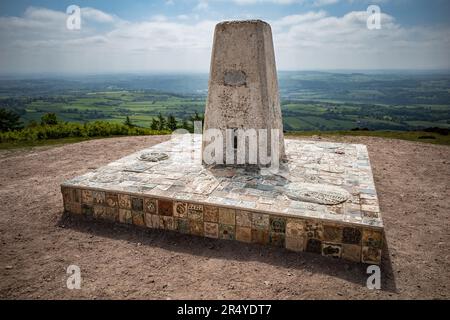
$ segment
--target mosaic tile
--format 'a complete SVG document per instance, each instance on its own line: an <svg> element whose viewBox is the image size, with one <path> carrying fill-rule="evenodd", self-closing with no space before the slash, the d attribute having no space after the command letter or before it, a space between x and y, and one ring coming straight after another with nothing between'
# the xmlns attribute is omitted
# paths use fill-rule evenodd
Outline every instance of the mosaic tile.
<svg viewBox="0 0 450 320"><path fill-rule="evenodd" d="M176 230L176 227L175 218L171 216L159 216L159 223L158 228L159 228L167 230Z"/></svg>
<svg viewBox="0 0 450 320"><path fill-rule="evenodd" d="M322 242L319 240L311 238L312 239L308 239L306 245L306 251L308 252L321 254L322 250Z"/></svg>
<svg viewBox="0 0 450 320"><path fill-rule="evenodd" d="M204 222L204 233L205 237L214 238L218 238L219 234L219 228L218 223L206 222Z"/></svg>
<svg viewBox="0 0 450 320"><path fill-rule="evenodd" d="M235 226L233 225L229 225L221 223L219 223L219 238L221 239L230 240L234 240L235 238Z"/></svg>
<svg viewBox="0 0 450 320"><path fill-rule="evenodd" d="M119 216L118 209L116 208L106 207L105 210L105 219L107 219L109 221L115 222L119 220Z"/></svg>
<svg viewBox="0 0 450 320"><path fill-rule="evenodd" d="M346 244L342 244L342 258L350 261L357 262L361 262L361 246L359 245Z"/></svg>
<svg viewBox="0 0 450 320"><path fill-rule="evenodd" d="M117 207L118 205L118 198L117 194L111 193L106 193L105 200L106 205L109 207Z"/></svg>
<svg viewBox="0 0 450 320"><path fill-rule="evenodd" d="M173 216L173 203L172 201L159 199L158 202L158 211L159 215L168 216Z"/></svg>
<svg viewBox="0 0 450 320"><path fill-rule="evenodd" d="M211 222L218 222L219 211L219 207L207 206L205 204L204 209L204 221Z"/></svg>
<svg viewBox="0 0 450 320"><path fill-rule="evenodd" d="M252 224L252 213L248 211L240 210L236 210L236 225L239 226L243 227L247 227L251 228Z"/></svg>
<svg viewBox="0 0 450 320"><path fill-rule="evenodd" d="M342 241L342 235L343 231L341 227L329 225L324 225L323 228L323 237L324 241L337 243L341 243Z"/></svg>
<svg viewBox="0 0 450 320"><path fill-rule="evenodd" d="M231 225L235 225L235 211L234 209L224 208L219 208L219 223L224 224Z"/></svg>
<svg viewBox="0 0 450 320"><path fill-rule="evenodd" d="M119 208L131 210L131 198L129 195L123 194L118 194L118 202Z"/></svg>
<svg viewBox="0 0 450 320"><path fill-rule="evenodd" d="M305 226L305 232L307 237L316 239L321 240L323 239L323 225L319 222L310 221L306 221Z"/></svg>
<svg viewBox="0 0 450 320"><path fill-rule="evenodd" d="M302 220L289 218L288 220L287 218L286 229L286 236L292 238L302 238L306 236L305 227L305 222Z"/></svg>
<svg viewBox="0 0 450 320"><path fill-rule="evenodd" d="M127 209L119 209L119 220L121 223L132 224L132 215L131 210Z"/></svg>
<svg viewBox="0 0 450 320"><path fill-rule="evenodd" d="M63 187L62 186L61 190L63 198L64 203L67 204L71 202L72 202L72 195L71 188Z"/></svg>
<svg viewBox="0 0 450 320"><path fill-rule="evenodd" d="M252 229L252 242L254 243L261 244L265 245L269 243L269 232L268 230L256 229Z"/></svg>
<svg viewBox="0 0 450 320"><path fill-rule="evenodd" d="M273 246L281 247L285 247L285 233L275 232L270 232L269 235L269 244Z"/></svg>
<svg viewBox="0 0 450 320"><path fill-rule="evenodd" d="M100 206L94 205L93 217L96 219L104 219L106 216L106 208L102 206Z"/></svg>
<svg viewBox="0 0 450 320"><path fill-rule="evenodd" d="M343 238L342 242L348 244L360 244L361 242L362 233L361 232L359 229L350 227L344 227L343 230Z"/></svg>
<svg viewBox="0 0 450 320"><path fill-rule="evenodd" d="M286 236L285 241L285 248L293 251L300 252L304 251L305 242L305 238L303 237L295 237L293 238Z"/></svg>
<svg viewBox="0 0 450 320"><path fill-rule="evenodd" d="M132 211L132 221L134 225L141 226L145 226L144 212L142 211Z"/></svg>
<svg viewBox="0 0 450 320"><path fill-rule="evenodd" d="M381 249L370 247L363 246L362 249L362 255L361 260L363 263L372 264L380 264L381 260Z"/></svg>
<svg viewBox="0 0 450 320"><path fill-rule="evenodd" d="M93 195L91 190L82 190L81 193L81 199L83 204L92 205L93 205Z"/></svg>
<svg viewBox="0 0 450 320"><path fill-rule="evenodd" d="M252 232L250 227L236 226L236 240L243 242L247 242L250 243L252 239Z"/></svg>
<svg viewBox="0 0 450 320"><path fill-rule="evenodd" d="M105 203L105 192L95 191L93 191L93 203L96 205L104 205Z"/></svg>
<svg viewBox="0 0 450 320"><path fill-rule="evenodd" d="M204 206L200 204L193 204L189 203L188 205L187 214L189 219L191 220L203 222L203 216Z"/></svg>
<svg viewBox="0 0 450 320"><path fill-rule="evenodd" d="M189 221L189 233L193 235L199 236L203 236L204 234L204 226L202 221L191 220L187 220Z"/></svg>
<svg viewBox="0 0 450 320"><path fill-rule="evenodd" d="M341 245L330 243L324 243L326 242L322 243L322 255L336 258L340 258L342 253L342 249Z"/></svg>
<svg viewBox="0 0 450 320"><path fill-rule="evenodd" d="M187 218L187 203L185 202L174 202L173 207L173 214L175 217L182 218Z"/></svg>
<svg viewBox="0 0 450 320"><path fill-rule="evenodd" d="M72 199L71 197L72 202L77 203L81 203L81 190L79 189L72 189Z"/></svg>
<svg viewBox="0 0 450 320"><path fill-rule="evenodd" d="M188 234L190 230L189 228L189 224L188 219L180 218L176 218L177 227L177 231L181 233Z"/></svg>
<svg viewBox="0 0 450 320"><path fill-rule="evenodd" d="M152 228L156 229L160 229L161 225L160 227L161 222L160 217L162 216L151 214L150 217L150 223ZM177 228L177 223L175 219L174 220L174 230L178 229Z"/></svg>
<svg viewBox="0 0 450 320"><path fill-rule="evenodd" d="M82 208L80 203L69 203L69 209L68 209L72 214L76 214L81 215L82 213Z"/></svg>
<svg viewBox="0 0 450 320"><path fill-rule="evenodd" d="M276 216L272 216L271 214L269 221L270 221L270 232L281 233L285 233L286 231L286 218Z"/></svg>
<svg viewBox="0 0 450 320"><path fill-rule="evenodd" d="M91 205L86 204L82 204L81 207L82 214L87 217L93 217L93 206Z"/></svg>
<svg viewBox="0 0 450 320"><path fill-rule="evenodd" d="M131 207L133 211L143 212L143 198L137 197L131 197Z"/></svg>
<svg viewBox="0 0 450 320"><path fill-rule="evenodd" d="M382 232L381 232L377 230L363 229L363 233L362 240L363 246L371 247L376 248L382 248L383 238Z"/></svg>
<svg viewBox="0 0 450 320"><path fill-rule="evenodd" d="M157 214L158 212L158 202L156 199L148 198L144 198L144 212L152 214Z"/></svg>
<svg viewBox="0 0 450 320"><path fill-rule="evenodd" d="M253 229L266 230L268 231L269 229L269 215L267 214L257 213L253 213L252 216L252 227Z"/></svg>

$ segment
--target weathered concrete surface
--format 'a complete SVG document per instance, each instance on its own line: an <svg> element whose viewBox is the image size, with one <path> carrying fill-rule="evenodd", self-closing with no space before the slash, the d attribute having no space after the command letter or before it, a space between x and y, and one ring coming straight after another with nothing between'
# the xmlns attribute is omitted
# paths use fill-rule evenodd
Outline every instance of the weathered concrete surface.
<svg viewBox="0 0 450 320"><path fill-rule="evenodd" d="M208 95L205 113L205 130L212 129L221 129L225 140L225 129L269 129L268 154L270 154L270 129L278 129L280 134L278 140L280 161L284 156L284 140L274 52L271 29L270 25L260 20L250 20L246 21L232 21L219 23L215 29L213 49L212 53ZM224 162L225 164L226 147L224 145Z"/></svg>

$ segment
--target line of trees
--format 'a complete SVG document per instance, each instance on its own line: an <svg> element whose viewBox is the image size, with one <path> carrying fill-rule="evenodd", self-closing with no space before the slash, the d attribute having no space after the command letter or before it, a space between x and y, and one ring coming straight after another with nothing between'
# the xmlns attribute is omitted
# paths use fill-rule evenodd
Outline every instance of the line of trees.
<svg viewBox="0 0 450 320"><path fill-rule="evenodd" d="M39 123L33 120L24 127L18 114L9 110L0 108L0 142L12 142L29 141L75 137L104 137L118 135L144 135L167 134L174 130L181 128L193 132L193 125L194 121L203 121L203 116L196 113L191 118L178 121L172 114L165 117L160 113L157 117L152 120L149 128L138 126L133 123L128 115L123 123L113 123L102 121L88 122L83 124L70 122L63 122L59 121L55 113L47 113L42 116Z"/></svg>

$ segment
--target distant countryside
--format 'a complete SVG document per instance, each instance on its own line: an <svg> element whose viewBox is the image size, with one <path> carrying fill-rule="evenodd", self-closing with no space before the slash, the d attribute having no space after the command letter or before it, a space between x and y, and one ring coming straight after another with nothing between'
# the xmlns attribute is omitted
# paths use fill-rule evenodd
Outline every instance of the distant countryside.
<svg viewBox="0 0 450 320"><path fill-rule="evenodd" d="M166 133L175 128L192 128L192 120L201 119L204 111L208 84L208 74L151 74L145 75L51 76L31 77L3 76L0 81L0 110L17 116L17 122L11 127L2 125L1 142L84 136L97 136ZM368 72L364 73L338 72L279 72L279 81L284 127L287 132L368 131L386 130L393 131L438 131L442 134L447 134L450 127L450 74L425 72ZM59 126L70 125L69 132L59 135L46 133L42 126L52 126L51 122L41 120L50 114L54 115ZM101 126L102 130L94 127Z"/></svg>

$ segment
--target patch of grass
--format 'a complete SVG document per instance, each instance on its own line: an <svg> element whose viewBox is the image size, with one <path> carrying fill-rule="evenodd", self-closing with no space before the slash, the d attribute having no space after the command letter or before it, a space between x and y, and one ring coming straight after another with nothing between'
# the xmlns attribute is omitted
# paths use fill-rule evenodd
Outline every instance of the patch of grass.
<svg viewBox="0 0 450 320"><path fill-rule="evenodd" d="M376 137L398 139L426 143L446 145L450 145L450 135L442 135L437 133L433 133L420 131L325 131L304 131L302 132L287 132L285 136L313 136L315 135L324 137L341 136L371 136ZM425 140L424 137L428 137Z"/></svg>

